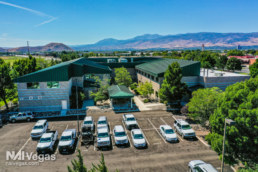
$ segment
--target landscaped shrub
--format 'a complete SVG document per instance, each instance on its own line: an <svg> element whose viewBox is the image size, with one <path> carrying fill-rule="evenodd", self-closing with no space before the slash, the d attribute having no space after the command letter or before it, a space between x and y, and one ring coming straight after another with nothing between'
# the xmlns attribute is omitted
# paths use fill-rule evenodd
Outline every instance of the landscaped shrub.
<svg viewBox="0 0 258 172"><path fill-rule="evenodd" d="M144 99L144 103L147 103L151 100L148 99Z"/></svg>

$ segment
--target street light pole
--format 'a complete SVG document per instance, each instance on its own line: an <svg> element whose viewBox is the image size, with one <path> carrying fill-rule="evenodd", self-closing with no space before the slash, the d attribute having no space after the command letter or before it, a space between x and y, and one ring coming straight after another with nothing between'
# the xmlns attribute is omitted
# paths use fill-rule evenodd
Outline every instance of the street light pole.
<svg viewBox="0 0 258 172"><path fill-rule="evenodd" d="M230 119L225 118L224 129L223 143L222 156L221 171L222 172L224 171L224 161L225 147L226 132L227 123L229 126L235 125L235 121L234 121Z"/></svg>
<svg viewBox="0 0 258 172"><path fill-rule="evenodd" d="M224 160L225 146L226 132L226 120L225 118L224 126L224 130L223 143L222 156L221 170L221 172L223 172L224 168Z"/></svg>
<svg viewBox="0 0 258 172"><path fill-rule="evenodd" d="M78 87L78 82L77 81L79 80L76 79L76 101L77 111L78 109L78 89L77 91ZM77 112L77 135L79 136L80 135L79 128L79 116Z"/></svg>

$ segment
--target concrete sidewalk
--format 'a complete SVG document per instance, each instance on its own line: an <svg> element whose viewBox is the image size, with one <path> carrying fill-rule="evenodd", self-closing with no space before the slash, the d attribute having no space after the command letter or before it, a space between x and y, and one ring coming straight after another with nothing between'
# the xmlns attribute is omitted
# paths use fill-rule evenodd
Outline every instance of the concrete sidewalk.
<svg viewBox="0 0 258 172"><path fill-rule="evenodd" d="M137 96L134 96L134 101L135 103L138 107L140 111L156 110L165 110L167 109L165 105L161 103L146 103L146 104L141 101Z"/></svg>

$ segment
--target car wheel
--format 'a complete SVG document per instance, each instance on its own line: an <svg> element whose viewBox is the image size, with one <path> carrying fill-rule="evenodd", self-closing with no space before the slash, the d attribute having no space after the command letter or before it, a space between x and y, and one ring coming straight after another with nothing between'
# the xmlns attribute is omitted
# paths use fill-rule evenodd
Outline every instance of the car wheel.
<svg viewBox="0 0 258 172"><path fill-rule="evenodd" d="M27 118L27 122L30 122L32 120L29 118Z"/></svg>
<svg viewBox="0 0 258 172"><path fill-rule="evenodd" d="M17 121L14 119L12 119L12 123L15 123Z"/></svg>

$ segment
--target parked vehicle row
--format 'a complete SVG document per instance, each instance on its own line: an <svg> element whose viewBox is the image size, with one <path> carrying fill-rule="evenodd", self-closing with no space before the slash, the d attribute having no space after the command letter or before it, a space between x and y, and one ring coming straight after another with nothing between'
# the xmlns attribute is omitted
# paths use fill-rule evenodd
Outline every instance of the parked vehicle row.
<svg viewBox="0 0 258 172"><path fill-rule="evenodd" d="M38 120L32 129L31 134L31 138L34 140L39 139L36 149L36 150L38 154L53 153L57 145L60 153L68 153L73 150L74 150L77 141L78 141L76 133L76 129L68 129L64 130L59 141L58 136L58 131L52 131L48 129L48 123L46 119L42 119L44 120Z"/></svg>

